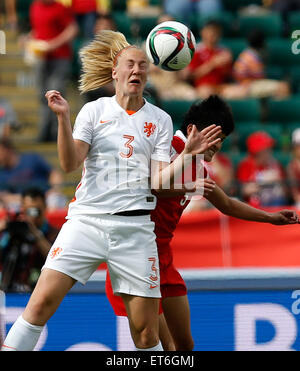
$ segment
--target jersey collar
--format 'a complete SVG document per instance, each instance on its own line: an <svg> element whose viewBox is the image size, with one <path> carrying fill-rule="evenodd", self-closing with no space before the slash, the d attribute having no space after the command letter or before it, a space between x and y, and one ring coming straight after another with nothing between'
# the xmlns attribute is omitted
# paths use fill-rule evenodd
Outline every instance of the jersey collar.
<svg viewBox="0 0 300 371"><path fill-rule="evenodd" d="M177 153L181 153L184 149L187 139L183 133L179 130L178 129L175 133L172 141L172 145L174 149L175 149Z"/></svg>

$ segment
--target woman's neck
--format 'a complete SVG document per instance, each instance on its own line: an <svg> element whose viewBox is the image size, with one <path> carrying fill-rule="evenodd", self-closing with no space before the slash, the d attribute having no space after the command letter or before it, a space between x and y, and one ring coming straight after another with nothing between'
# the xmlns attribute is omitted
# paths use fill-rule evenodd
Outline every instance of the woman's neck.
<svg viewBox="0 0 300 371"><path fill-rule="evenodd" d="M140 96L132 96L124 95L116 93L116 99L119 105L125 110L137 111L142 108L145 103L144 100L144 98Z"/></svg>

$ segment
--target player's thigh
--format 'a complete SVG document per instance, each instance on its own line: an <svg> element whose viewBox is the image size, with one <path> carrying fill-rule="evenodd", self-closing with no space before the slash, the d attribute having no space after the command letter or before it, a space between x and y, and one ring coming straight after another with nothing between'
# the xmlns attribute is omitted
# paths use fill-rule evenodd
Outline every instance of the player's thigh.
<svg viewBox="0 0 300 371"><path fill-rule="evenodd" d="M65 274L54 270L45 268L42 272L37 283L23 314L23 318L33 325L44 325L54 313L65 296L75 283L77 281Z"/></svg>
<svg viewBox="0 0 300 371"><path fill-rule="evenodd" d="M159 302L159 298L151 298L135 296L130 295L126 294L121 294L126 310L129 321L133 326L135 330L139 332L144 330L146 328L155 328L158 332Z"/></svg>
<svg viewBox="0 0 300 371"><path fill-rule="evenodd" d="M188 300L187 295L182 296L168 297L162 300L162 304L164 313L169 329L174 341L177 350L192 350L193 346L193 340L191 332L190 309Z"/></svg>
<svg viewBox="0 0 300 371"><path fill-rule="evenodd" d="M107 238L101 231L100 226L96 218L81 217L68 220L63 226L60 231L50 250L42 270L48 268L58 271L67 275L83 284L85 284L100 264L104 261L107 254Z"/></svg>
<svg viewBox="0 0 300 371"><path fill-rule="evenodd" d="M154 233L154 224L151 220L149 215L138 217L114 217L112 220L113 224L109 226L110 238L110 247L107 264L110 275L112 287L115 294L125 294L139 297L160 298L160 283L159 266L156 241L156 237Z"/></svg>

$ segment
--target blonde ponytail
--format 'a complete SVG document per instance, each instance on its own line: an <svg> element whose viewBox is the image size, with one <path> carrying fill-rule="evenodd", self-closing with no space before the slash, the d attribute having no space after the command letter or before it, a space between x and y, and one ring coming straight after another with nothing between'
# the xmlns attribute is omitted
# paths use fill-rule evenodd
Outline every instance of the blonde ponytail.
<svg viewBox="0 0 300 371"><path fill-rule="evenodd" d="M94 40L86 46L81 49L80 54L82 65L82 73L79 82L80 83L79 88L80 92L83 93L96 89L112 81L112 70L117 56L122 50L130 45L122 33L109 30L104 30L97 34Z"/></svg>

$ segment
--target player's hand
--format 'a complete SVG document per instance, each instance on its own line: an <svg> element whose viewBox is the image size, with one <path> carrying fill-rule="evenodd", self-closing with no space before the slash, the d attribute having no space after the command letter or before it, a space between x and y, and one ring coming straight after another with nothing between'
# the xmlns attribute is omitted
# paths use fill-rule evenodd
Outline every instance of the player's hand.
<svg viewBox="0 0 300 371"><path fill-rule="evenodd" d="M202 197L206 197L212 193L215 188L216 184L212 179L207 178L203 179L204 178L198 178L195 183L195 189L197 192L198 195L200 193L204 196Z"/></svg>
<svg viewBox="0 0 300 371"><path fill-rule="evenodd" d="M204 154L207 150L220 142L222 140L218 137L222 133L221 126L211 125L199 132L194 124L192 130L189 135L185 147L185 151L184 149L185 154L190 154L194 155L199 154Z"/></svg>
<svg viewBox="0 0 300 371"><path fill-rule="evenodd" d="M68 114L70 110L68 102L61 96L60 92L59 92L55 90L51 90L46 93L45 96L48 101L48 105L49 107L54 113L58 115L63 114Z"/></svg>
<svg viewBox="0 0 300 371"><path fill-rule="evenodd" d="M278 225L279 225L300 224L299 217L295 211L291 210L282 210L278 212L276 212L271 214L271 224Z"/></svg>

